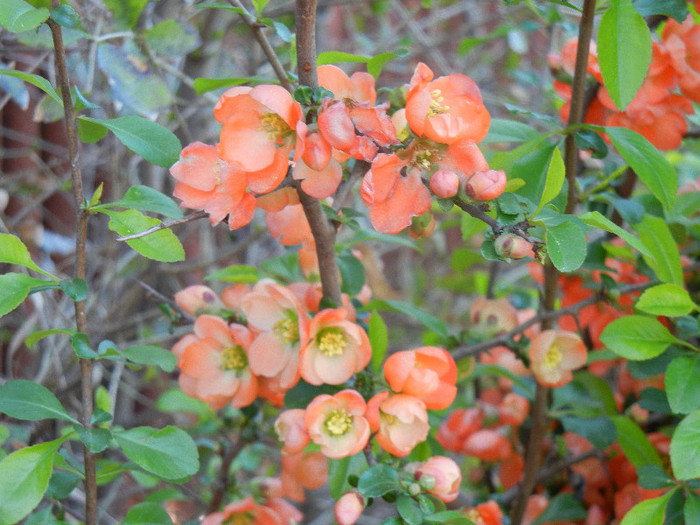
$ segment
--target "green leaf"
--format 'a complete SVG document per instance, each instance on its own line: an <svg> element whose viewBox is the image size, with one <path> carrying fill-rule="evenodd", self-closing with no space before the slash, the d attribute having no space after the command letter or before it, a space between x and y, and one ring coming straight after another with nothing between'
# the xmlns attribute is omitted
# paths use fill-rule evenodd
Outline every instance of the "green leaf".
<svg viewBox="0 0 700 525"><path fill-rule="evenodd" d="M182 261L185 257L184 250L179 240L170 229L162 229L141 237L127 240L127 244L144 256L148 258L164 262ZM152 227L161 223L159 220L145 216L136 210L131 209L121 212L107 210L103 211L110 216L109 228L120 235L125 236L131 235L145 231Z"/></svg>
<svg viewBox="0 0 700 525"><path fill-rule="evenodd" d="M0 412L17 419L28 421L36 421L46 419L58 419L78 424L78 420L69 415L55 395L45 387L32 381L24 380L11 380L0 387Z"/></svg>
<svg viewBox="0 0 700 525"><path fill-rule="evenodd" d="M636 315L628 315L615 320L607 325L600 336L600 341L608 348L620 356L632 360L644 360L653 358L663 353L669 345L677 341L665 326L656 319L651 317Z"/></svg>
<svg viewBox="0 0 700 525"><path fill-rule="evenodd" d="M474 525L473 521L467 518L462 514L456 511L449 511L443 511L436 513L431 516L426 516L425 522L429 524L439 524L462 525Z"/></svg>
<svg viewBox="0 0 700 525"><path fill-rule="evenodd" d="M399 514L404 521L409 525L421 525L423 522L423 514L420 509L418 503L411 497L406 494L400 494L396 503Z"/></svg>
<svg viewBox="0 0 700 525"><path fill-rule="evenodd" d="M88 285L83 279L79 279L65 279L60 281L59 285L62 291L74 301L79 302L86 300L88 292Z"/></svg>
<svg viewBox="0 0 700 525"><path fill-rule="evenodd" d="M169 515L159 504L150 502L145 502L134 505L130 509L121 525L172 525L172 521Z"/></svg>
<svg viewBox="0 0 700 525"><path fill-rule="evenodd" d="M684 21L688 14L688 9L686 0L633 0L633 6L637 12L646 17L658 14L668 16L680 23Z"/></svg>
<svg viewBox="0 0 700 525"><path fill-rule="evenodd" d="M345 253L337 257L337 263L341 275L342 291L352 297L360 292L365 282L365 272L364 265L353 255L349 253Z"/></svg>
<svg viewBox="0 0 700 525"><path fill-rule="evenodd" d="M339 459L328 459L328 481L331 496L337 501L344 493L350 491L353 487L348 482L349 476L354 476L359 477L369 467L365 456L362 451L352 456Z"/></svg>
<svg viewBox="0 0 700 525"><path fill-rule="evenodd" d="M214 411L204 402L198 399L187 396L181 389L173 389L165 392L160 396L156 404L156 408L160 411L170 413L183 412L195 414L201 417L204 416L214 414Z"/></svg>
<svg viewBox="0 0 700 525"><path fill-rule="evenodd" d="M79 358L86 359L94 359L99 357L98 353L93 350L89 344L89 340L86 334L78 332L72 335L71 342L73 348L76 354Z"/></svg>
<svg viewBox="0 0 700 525"><path fill-rule="evenodd" d="M577 148L581 150L592 151L592 157L600 159L606 157L608 153L608 148L600 134L592 129L584 128L576 131L574 135Z"/></svg>
<svg viewBox="0 0 700 525"><path fill-rule="evenodd" d="M22 519L39 504L48 486L53 467L53 457L65 438L63 438L21 449L5 457L0 463L0 525L11 525Z"/></svg>
<svg viewBox="0 0 700 525"><path fill-rule="evenodd" d="M67 335L71 337L74 335L75 331L68 330L64 329L49 329L35 332L26 338L24 342L27 347L30 348L40 340L52 335L59 334L63 334Z"/></svg>
<svg viewBox="0 0 700 525"><path fill-rule="evenodd" d="M37 279L30 277L25 274L10 272L5 274L0 275L0 289L2 292L0 295L0 317L8 313L18 307L30 293L33 287L46 285L48 281Z"/></svg>
<svg viewBox="0 0 700 525"><path fill-rule="evenodd" d="M699 308L692 300L687 290L674 284L660 284L644 291L635 305L635 309L654 315L658 315L670 317L678 317L686 315Z"/></svg>
<svg viewBox="0 0 700 525"><path fill-rule="evenodd" d="M606 450L616 441L617 437L616 427L610 417L604 416L600 417L563 417L559 418L562 425L565 431L575 433L587 439L596 448L600 450Z"/></svg>
<svg viewBox="0 0 700 525"><path fill-rule="evenodd" d="M177 162L182 147L178 138L168 129L154 122L139 116L128 116L111 119L99 119L81 116L79 119L102 125L114 133L119 140L129 149L155 165L168 168Z"/></svg>
<svg viewBox="0 0 700 525"><path fill-rule="evenodd" d="M559 148L555 148L550 161L545 180L545 184L543 189L542 194L538 207L533 216L537 216L543 206L551 201L558 196L561 191L565 178L565 166Z"/></svg>
<svg viewBox="0 0 700 525"><path fill-rule="evenodd" d="M270 20L271 25L273 26L278 37L283 41L287 43L290 43L292 39L292 34L288 27L283 23L273 20L267 19L265 20Z"/></svg>
<svg viewBox="0 0 700 525"><path fill-rule="evenodd" d="M493 169L505 169L510 178L521 178L526 184L516 192L533 202L539 203L544 190L546 177L556 146L547 142L542 136L540 138L526 143L512 151L505 154L499 154L494 157L494 161L490 163Z"/></svg>
<svg viewBox="0 0 700 525"><path fill-rule="evenodd" d="M180 480L196 473L199 467L199 463L197 447L191 437L184 431L172 426L168 426L160 430L149 427L137 427L132 429L120 431L114 431L114 436L117 442L127 456L145 470L167 480Z"/></svg>
<svg viewBox="0 0 700 525"><path fill-rule="evenodd" d="M68 4L62 4L50 10L50 18L63 27L74 29L81 29L82 25L78 13Z"/></svg>
<svg viewBox="0 0 700 525"><path fill-rule="evenodd" d="M149 0L103 0L106 7L112 12L117 23L117 27L124 28L133 28L136 24L141 13Z"/></svg>
<svg viewBox="0 0 700 525"><path fill-rule="evenodd" d="M686 499L684 507L684 518L686 524L700 523L700 496L699 496L691 491L686 492Z"/></svg>
<svg viewBox="0 0 700 525"><path fill-rule="evenodd" d="M139 364L157 366L166 372L172 372L177 364L177 357L170 351L154 345L136 345L121 350L121 354L129 360Z"/></svg>
<svg viewBox="0 0 700 525"><path fill-rule="evenodd" d="M652 253L640 239L620 227L608 219L599 212L595 211L591 211L578 216L585 224L607 231L616 235L626 242L629 246L635 249L652 260L654 260Z"/></svg>
<svg viewBox="0 0 700 525"><path fill-rule="evenodd" d="M387 465L381 464L376 464L365 471L360 477L358 483L358 490L364 497L379 497L400 488L397 471L393 468Z"/></svg>
<svg viewBox="0 0 700 525"><path fill-rule="evenodd" d="M175 20L171 18L163 21L150 29L146 33L146 37L152 50L158 54L167 57L175 57L184 55L193 51L201 45L201 40L198 33L194 27L189 24Z"/></svg>
<svg viewBox="0 0 700 525"><path fill-rule="evenodd" d="M546 240L547 252L554 266L561 272L570 272L579 268L583 263L585 259L587 246L585 234L577 225L572 222L560 222L562 223L547 228L546 233Z"/></svg>
<svg viewBox="0 0 700 525"><path fill-rule="evenodd" d="M17 237L13 235L0 233L0 263L14 264L26 267L53 279L58 280L55 276L43 270L37 265L32 260L28 250L22 241Z"/></svg>
<svg viewBox="0 0 700 525"><path fill-rule="evenodd" d="M597 41L598 47L598 58L604 83L612 99L622 112L635 96L645 77L651 60L652 52L651 34L642 15L636 12L630 0L611 0L610 6L603 16L600 22Z"/></svg>
<svg viewBox="0 0 700 525"><path fill-rule="evenodd" d="M100 124L79 118L78 121L78 135L81 142L88 143L94 143L102 139L107 133L107 128Z"/></svg>
<svg viewBox="0 0 700 525"><path fill-rule="evenodd" d="M370 59L364 56L338 51L326 51L318 54L317 59L317 66L339 63L367 63Z"/></svg>
<svg viewBox="0 0 700 525"><path fill-rule="evenodd" d="M256 11L258 15L260 15L265 7L269 2L269 0L251 0Z"/></svg>
<svg viewBox="0 0 700 525"><path fill-rule="evenodd" d="M675 358L669 363L664 380L669 404L673 412L686 414L692 412L700 407L700 357L688 357L680 356Z"/></svg>
<svg viewBox="0 0 700 525"><path fill-rule="evenodd" d="M587 517L587 512L581 503L575 498L573 494L565 493L557 495L550 500L545 510L539 514L532 525L540 525L547 522L570 520L571 521L582 520Z"/></svg>
<svg viewBox="0 0 700 525"><path fill-rule="evenodd" d="M93 453L97 454L108 448L112 439L112 435L109 430L102 428L87 428L77 423L74 428L78 434L83 444Z"/></svg>
<svg viewBox="0 0 700 525"><path fill-rule="evenodd" d="M32 30L36 28L48 19L49 15L49 10L45 8L36 8L23 0L0 0L0 25L9 31L15 33Z"/></svg>
<svg viewBox="0 0 700 525"><path fill-rule="evenodd" d="M663 219L648 215L635 227L641 240L653 254L654 260L645 256L645 261L653 268L657 276L662 282L674 284L683 287L683 273L679 250L668 226Z"/></svg>
<svg viewBox="0 0 700 525"><path fill-rule="evenodd" d="M632 130L620 127L606 127L606 133L622 157L637 174L639 178L662 204L666 210L672 210L677 190L677 176L675 170L662 154L646 138Z"/></svg>
<svg viewBox="0 0 700 525"><path fill-rule="evenodd" d="M173 219L179 219L183 217L183 213L175 201L168 196L153 188L142 185L137 185L129 188L123 197L119 200L115 202L101 205L95 209L119 207L134 209L141 211L157 213Z"/></svg>
<svg viewBox="0 0 700 525"><path fill-rule="evenodd" d="M394 53L388 52L384 52L386 53L381 53L370 58L367 63L367 69L368 73L372 75L376 80L381 73L385 64L394 59L399 57L406 56L407 52Z"/></svg>
<svg viewBox="0 0 700 525"><path fill-rule="evenodd" d="M502 119L492 119L490 125L488 133L482 142L483 143L512 142L524 142L540 138L541 134L536 130L526 124L517 121Z"/></svg>
<svg viewBox="0 0 700 525"><path fill-rule="evenodd" d="M655 465L661 467L663 466L662 460L646 435L635 422L625 416L613 416L613 420L617 429L618 439L619 444L629 461L636 467L640 467L644 465Z"/></svg>
<svg viewBox="0 0 700 525"><path fill-rule="evenodd" d="M446 325L438 318L430 314L425 313L411 304L402 301L392 300L382 300L376 299L365 305L364 310L386 310L403 313L417 320L427 328L437 334L442 338L447 338L448 334Z"/></svg>
<svg viewBox="0 0 700 525"><path fill-rule="evenodd" d="M255 267L247 265L232 265L213 272L205 276L205 280L211 280L238 283L255 283L262 278L260 271Z"/></svg>
<svg viewBox="0 0 700 525"><path fill-rule="evenodd" d="M371 314L368 327L368 335L372 350L372 362L375 373L379 374L380 369L388 348L388 330L385 323L377 311L375 309Z"/></svg>
<svg viewBox="0 0 700 525"><path fill-rule="evenodd" d="M256 77L248 77L244 78L222 78L218 79L208 78L195 78L193 87L198 95L221 88L246 84L253 85L262 83L275 84L279 84L278 80L267 79Z"/></svg>
<svg viewBox="0 0 700 525"><path fill-rule="evenodd" d="M643 501L634 506L631 510L627 512L620 523L620 525L663 525L665 518L667 504L676 489L673 489L661 496Z"/></svg>
<svg viewBox="0 0 700 525"><path fill-rule="evenodd" d="M669 487L675 484L675 482L664 470L664 469L656 465L643 465L637 469L638 481L641 487L648 490L654 490Z"/></svg>

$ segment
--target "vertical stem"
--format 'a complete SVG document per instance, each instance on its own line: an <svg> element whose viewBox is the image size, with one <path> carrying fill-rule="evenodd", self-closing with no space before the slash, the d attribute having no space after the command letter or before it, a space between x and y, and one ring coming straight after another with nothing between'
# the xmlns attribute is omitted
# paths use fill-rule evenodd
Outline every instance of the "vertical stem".
<svg viewBox="0 0 700 525"><path fill-rule="evenodd" d="M530 496L536 488L538 471L541 460L541 444L547 428L547 405L549 389L538 384L532 411L532 424L527 448L523 478L518 496L511 513L511 525L520 525ZM575 69L572 87L572 97L568 124L569 128L581 122L584 116L588 57L595 12L596 0L584 0L580 25ZM571 214L575 208L578 199L576 183L578 152L573 131L570 131L565 140L565 163L566 177L569 185L565 214ZM557 288L560 272L549 262L545 267L545 284L542 308L545 312L554 311L557 294ZM552 320L544 320L541 329L549 329L552 325Z"/></svg>
<svg viewBox="0 0 700 525"><path fill-rule="evenodd" d="M306 216L311 228L315 243L324 298L325 296L339 306L342 305L342 298L339 275L335 250L335 230L325 214L319 200L311 197L304 193L299 185L297 191ZM316 65L316 16L317 0L297 0L296 7L296 25L297 47L298 73L300 83L314 88L318 86L318 81Z"/></svg>
<svg viewBox="0 0 700 525"><path fill-rule="evenodd" d="M75 278L84 280L86 275L86 255L87 215L83 209L84 198L82 182L82 175L79 161L78 142L74 109L71 98L70 82L66 64L66 55L62 37L61 27L50 18L47 22L52 33L59 86L61 90L64 107L64 117L66 128L73 194L76 204L76 253ZM95 456L83 445L85 477L84 485L85 491L85 505L86 525L95 525L97 521L97 493ZM80 359L82 408L81 419L83 425L88 426L93 412L92 361L87 359ZM87 323L85 301L74 302L77 331L83 333L87 333ZM52 7L58 7L60 0L52 0Z"/></svg>

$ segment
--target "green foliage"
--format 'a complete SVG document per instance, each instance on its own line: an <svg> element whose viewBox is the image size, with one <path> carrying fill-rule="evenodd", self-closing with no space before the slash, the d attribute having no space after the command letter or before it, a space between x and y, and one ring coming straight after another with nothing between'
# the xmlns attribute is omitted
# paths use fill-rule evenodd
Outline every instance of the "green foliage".
<svg viewBox="0 0 700 525"><path fill-rule="evenodd" d="M371 74L375 79L378 78L385 64L391 60L405 55L405 51L399 51L394 53L388 52L383 53L370 57L339 51L327 51L318 54L317 61L317 65L333 64L346 62L353 63L365 63L367 66L367 72Z"/></svg>
<svg viewBox="0 0 700 525"><path fill-rule="evenodd" d="M122 349L121 354L128 360L139 364L157 366L166 372L172 372L177 364L177 357L170 351L154 345L136 345Z"/></svg>
<svg viewBox="0 0 700 525"><path fill-rule="evenodd" d="M152 188L142 185L137 185L129 188L122 198L114 202L93 207L94 210L109 209L107 208L119 207L160 214L173 219L179 219L183 217L182 211L172 198Z"/></svg>
<svg viewBox="0 0 700 525"><path fill-rule="evenodd" d="M608 324L603 331L600 337L601 342L608 348L620 356L632 360L641 360L650 359L659 355L665 351L668 346L676 342L676 338L671 334L666 327L655 318L637 315L628 315L615 320Z"/></svg>
<svg viewBox="0 0 700 525"><path fill-rule="evenodd" d="M23 0L0 0L0 25L9 31L15 33L35 29L49 17L49 10L45 8L35 8Z"/></svg>
<svg viewBox="0 0 700 525"><path fill-rule="evenodd" d="M74 301L77 302L83 301L87 298L88 292L88 286L84 279L65 279L60 281L59 285L62 291Z"/></svg>
<svg viewBox="0 0 700 525"><path fill-rule="evenodd" d="M448 336L447 326L438 318L430 314L426 313L412 305L406 302L394 300L382 300L376 299L371 301L363 308L366 310L387 310L402 313L417 320L428 329L434 332L444 339Z"/></svg>
<svg viewBox="0 0 700 525"><path fill-rule="evenodd" d="M112 12L117 23L117 27L126 28L133 28L138 20L141 13L149 0L103 0L106 7Z"/></svg>
<svg viewBox="0 0 700 525"><path fill-rule="evenodd" d="M161 229L140 237L131 239L126 241L131 247L145 257L163 262L172 262L181 261L185 259L184 249L178 239L170 229ZM122 236L128 236L141 233L162 223L159 220L145 216L136 210L130 209L122 212L103 210L110 217L109 228Z"/></svg>
<svg viewBox="0 0 700 525"><path fill-rule="evenodd" d="M375 373L379 374L380 369L388 348L388 330L386 324L376 310L371 312L368 328L368 335L372 350L372 363Z"/></svg>
<svg viewBox="0 0 700 525"><path fill-rule="evenodd" d="M29 421L36 421L44 419L58 419L77 424L80 424L74 417L70 416L60 402L49 389L32 381L18 379L9 381L0 387L0 412L17 419Z"/></svg>
<svg viewBox="0 0 700 525"><path fill-rule="evenodd" d="M370 498L379 497L396 490L400 488L397 471L393 468L384 464L376 464L365 470L359 478L357 489L364 496Z"/></svg>
<svg viewBox="0 0 700 525"><path fill-rule="evenodd" d="M121 525L171 525L172 521L168 513L159 504L148 502L144 502L132 506Z"/></svg>
<svg viewBox="0 0 700 525"><path fill-rule="evenodd" d="M636 525L644 523L646 525L663 525L665 517L666 509L669 500L674 493L674 489L661 496L641 502L631 509L623 518L620 525Z"/></svg>
<svg viewBox="0 0 700 525"><path fill-rule="evenodd" d="M661 467L662 463L661 459L645 433L638 425L626 416L615 416L612 418L617 430L618 442L628 460L636 467L640 467L644 465L655 465Z"/></svg>
<svg viewBox="0 0 700 525"><path fill-rule="evenodd" d="M254 283L262 278L262 274L257 268L247 265L232 265L225 268L212 272L205 277L205 280L220 281L235 283Z"/></svg>
<svg viewBox="0 0 700 525"><path fill-rule="evenodd" d="M646 256L644 257L647 264L653 268L657 277L663 282L683 287L683 272L678 248L669 228L665 221L658 217L646 216L635 228L641 240L653 255L653 260Z"/></svg>
<svg viewBox="0 0 700 525"><path fill-rule="evenodd" d="M565 166L559 148L554 149L546 174L544 186L538 207L532 216L537 216L543 206L551 201L558 196L563 186L565 179Z"/></svg>
<svg viewBox="0 0 700 525"><path fill-rule="evenodd" d="M352 456L339 459L328 459L328 479L330 494L336 501L345 493L354 488L349 482L350 478L357 480L362 473L367 470L368 466L364 453L360 452Z"/></svg>
<svg viewBox="0 0 700 525"><path fill-rule="evenodd" d="M47 281L30 277L24 274L11 272L0 275L0 288L4 292L0 296L0 317L17 308L32 291L33 289L47 285Z"/></svg>
<svg viewBox="0 0 700 525"><path fill-rule="evenodd" d="M688 15L688 9L686 0L633 0L632 3L635 10L643 16L650 16L658 14L669 16L681 24Z"/></svg>
<svg viewBox="0 0 700 525"><path fill-rule="evenodd" d="M23 266L35 271L55 280L59 280L56 277L42 269L33 262L27 248L19 238L13 235L9 234L0 233L0 263L5 263Z"/></svg>
<svg viewBox="0 0 700 525"><path fill-rule="evenodd" d="M635 305L636 309L649 314L671 317L678 317L686 315L698 309L698 306L694 303L689 294L685 289L673 284L660 284L644 291L638 300Z"/></svg>
<svg viewBox="0 0 700 525"><path fill-rule="evenodd" d="M675 358L669 363L664 380L669 404L674 413L679 413L686 414L700 408L700 357L688 357L680 356Z"/></svg>
<svg viewBox="0 0 700 525"><path fill-rule="evenodd" d="M672 437L670 452L672 469L675 477L681 480L688 480L700 477L700 408L686 416L677 426Z"/></svg>
<svg viewBox="0 0 700 525"><path fill-rule="evenodd" d="M573 222L562 222L547 228L546 239L547 252L552 263L560 272L570 272L579 268L583 263L586 257L587 248L585 233L580 227Z"/></svg>
<svg viewBox="0 0 700 525"><path fill-rule="evenodd" d="M540 133L529 125L517 121L495 118L491 120L488 134L482 143L515 142L526 142L539 138Z"/></svg>
<svg viewBox="0 0 700 525"><path fill-rule="evenodd" d="M586 518L588 513L579 500L576 499L573 494L565 493L561 493L551 499L547 507L534 521L532 525L540 525L547 522L569 520L581 520Z"/></svg>

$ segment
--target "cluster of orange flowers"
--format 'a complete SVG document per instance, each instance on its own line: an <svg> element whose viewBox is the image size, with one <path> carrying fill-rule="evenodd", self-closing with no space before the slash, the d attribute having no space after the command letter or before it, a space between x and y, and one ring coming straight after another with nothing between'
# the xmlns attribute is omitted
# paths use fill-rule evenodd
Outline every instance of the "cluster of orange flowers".
<svg viewBox="0 0 700 525"><path fill-rule="evenodd" d="M322 200L334 195L343 178L343 164L351 158L371 164L361 183L361 197L369 209L370 222L382 233L396 233L411 226L413 218L428 212L431 206L431 193L426 184L441 198L454 197L459 193L464 200L492 200L503 192L506 182L505 172L491 170L476 144L484 138L489 128L490 117L482 102L478 87L468 76L455 74L434 79L432 71L424 64L419 64L406 90L405 105L389 116L389 103L377 104L374 78L367 73L355 73L349 77L337 67L329 65L318 67L319 84L333 94L304 109L283 87L272 85L231 88L222 95L214 110L214 118L223 125L217 146L195 142L187 146L169 172L178 180L173 194L188 208L206 210L213 225L227 218L231 230L241 227L252 221L256 207L277 215L267 223L274 237L286 237L285 244L305 243L307 250L313 246L303 214L286 208L300 205L291 188L278 188L290 170L306 194Z"/></svg>
<svg viewBox="0 0 700 525"><path fill-rule="evenodd" d="M695 25L692 15L681 24L670 18L666 21L661 36L661 41L653 43L652 58L646 78L634 98L624 111L619 111L604 85L597 57L595 43L591 42L587 71L600 85L586 113L585 122L598 125L628 128L639 133L661 150L677 149L687 131L686 115L694 113L693 102L700 102L700 26ZM560 55L550 55L549 62L555 73L554 90L566 102L560 111L561 118L566 122L568 118L571 95L570 77L573 76L578 39L572 39L565 44Z"/></svg>

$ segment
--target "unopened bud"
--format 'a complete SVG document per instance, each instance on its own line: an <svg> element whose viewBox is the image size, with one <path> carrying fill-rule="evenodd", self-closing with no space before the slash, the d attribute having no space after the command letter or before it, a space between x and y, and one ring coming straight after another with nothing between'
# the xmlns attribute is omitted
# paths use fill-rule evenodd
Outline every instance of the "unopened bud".
<svg viewBox="0 0 700 525"><path fill-rule="evenodd" d="M435 488L436 480L434 476L430 474L428 474L418 471L415 475L419 485L423 490L429 491Z"/></svg>
<svg viewBox="0 0 700 525"><path fill-rule="evenodd" d="M335 505L334 510L335 518L339 525L352 525L357 522L364 509L364 499L357 491L353 490L345 493L338 500Z"/></svg>
<svg viewBox="0 0 700 525"><path fill-rule="evenodd" d="M454 171L447 169L438 169L432 176L430 180L430 188L437 197L444 198L448 198L452 197L458 193L460 182L458 175Z"/></svg>
<svg viewBox="0 0 700 525"><path fill-rule="evenodd" d="M468 196L473 199L483 201L491 200L496 198L502 194L505 188L507 181L504 170L487 170L489 171L476 172L468 178L465 184L465 191Z"/></svg>
<svg viewBox="0 0 700 525"><path fill-rule="evenodd" d="M433 233L436 224L432 212L428 211L421 215L413 217L409 230L410 236L416 239L429 237Z"/></svg>
<svg viewBox="0 0 700 525"><path fill-rule="evenodd" d="M503 234L496 239L494 246L496 253L502 258L520 259L526 256L533 256L532 245L526 240L514 234Z"/></svg>

